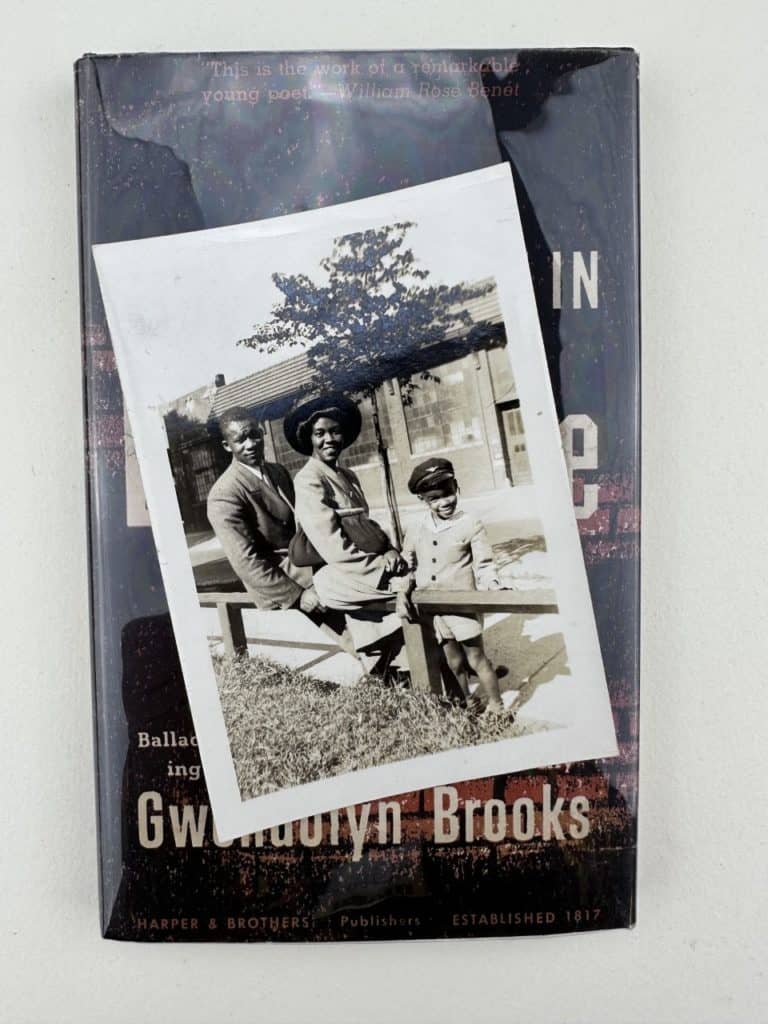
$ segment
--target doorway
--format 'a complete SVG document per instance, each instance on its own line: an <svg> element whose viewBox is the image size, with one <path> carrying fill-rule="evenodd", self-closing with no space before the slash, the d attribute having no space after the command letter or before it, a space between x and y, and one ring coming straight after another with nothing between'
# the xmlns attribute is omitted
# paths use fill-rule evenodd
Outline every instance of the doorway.
<svg viewBox="0 0 768 1024"><path fill-rule="evenodd" d="M496 405L506 473L510 483L514 486L532 483L532 477L524 429L519 400L514 400Z"/></svg>

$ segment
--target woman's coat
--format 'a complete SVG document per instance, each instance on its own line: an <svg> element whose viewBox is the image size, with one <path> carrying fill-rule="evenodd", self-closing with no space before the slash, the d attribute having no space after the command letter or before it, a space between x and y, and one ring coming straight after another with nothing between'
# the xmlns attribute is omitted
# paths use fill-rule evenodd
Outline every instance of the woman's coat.
<svg viewBox="0 0 768 1024"><path fill-rule="evenodd" d="M382 586L384 568L381 556L360 551L343 533L339 511L343 515L357 509L367 516L369 508L358 479L352 471L339 467L334 469L316 458L310 458L294 478L296 519L326 564L314 573L314 585L321 600L327 607L345 610L353 610L388 597L389 591L386 583Z"/></svg>

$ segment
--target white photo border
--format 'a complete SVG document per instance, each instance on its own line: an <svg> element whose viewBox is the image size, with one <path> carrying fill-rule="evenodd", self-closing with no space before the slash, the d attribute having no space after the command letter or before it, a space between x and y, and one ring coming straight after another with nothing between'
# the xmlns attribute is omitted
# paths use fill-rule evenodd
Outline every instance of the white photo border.
<svg viewBox="0 0 768 1024"><path fill-rule="evenodd" d="M322 812L424 788L551 765L617 755L615 731L590 594L541 335L510 167L501 165L357 201L248 224L92 247L128 415L131 424L157 550L217 833L222 841ZM214 249L232 242L264 244L271 238L333 228L336 235L364 229L386 217L389 222L444 216L459 208L468 225L492 220L496 284L507 336L506 350L517 384L538 503L571 674L567 687L560 687L548 713L562 728L374 767L245 800L241 798L209 648L200 621L200 606L167 454L167 441L157 395L149 395L141 373L153 335L152 326L131 313L120 286L147 255L172 261L175 252L203 244ZM159 367L163 355L155 351L149 363Z"/></svg>

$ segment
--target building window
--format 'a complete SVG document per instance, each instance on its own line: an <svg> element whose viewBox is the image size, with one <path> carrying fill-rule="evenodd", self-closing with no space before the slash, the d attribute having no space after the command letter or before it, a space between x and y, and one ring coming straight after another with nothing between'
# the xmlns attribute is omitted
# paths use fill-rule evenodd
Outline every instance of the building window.
<svg viewBox="0 0 768 1024"><path fill-rule="evenodd" d="M371 400L366 398L359 405L362 416L362 425L361 432L355 443L345 450L342 463L352 469L374 463L378 460L378 453L377 444L373 421ZM381 432L385 447L391 448L392 438L387 404L384 395L378 394L377 399Z"/></svg>
<svg viewBox="0 0 768 1024"><path fill-rule="evenodd" d="M286 440L283 429L283 419L272 421L268 424L273 442L275 454L275 462L284 467L293 477L306 462L307 457L295 451Z"/></svg>
<svg viewBox="0 0 768 1024"><path fill-rule="evenodd" d="M417 377L411 378L416 386L411 395L411 404L404 406L404 413L412 455L427 454L438 450L463 447L481 442L483 437L477 377L477 371L472 356L437 367L432 371L439 380L422 380Z"/></svg>
<svg viewBox="0 0 768 1024"><path fill-rule="evenodd" d="M191 479L193 491L192 498L197 503L204 503L207 499L208 494L219 474L211 444L206 444L188 448L185 453L191 473Z"/></svg>

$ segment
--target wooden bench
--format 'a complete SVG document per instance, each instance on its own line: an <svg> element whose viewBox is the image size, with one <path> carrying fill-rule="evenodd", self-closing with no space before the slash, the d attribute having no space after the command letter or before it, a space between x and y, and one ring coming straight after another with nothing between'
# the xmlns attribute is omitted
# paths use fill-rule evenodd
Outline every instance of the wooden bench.
<svg viewBox="0 0 768 1024"><path fill-rule="evenodd" d="M415 689L436 693L442 693L441 660L439 648L431 624L433 614L502 613L530 616L557 613L558 609L553 592L548 590L449 591L433 590L415 590L410 597L418 612L418 619L412 623L404 622L403 627L412 684ZM223 643L227 656L239 656L247 653L248 641L243 624L242 611L256 607L246 593L199 593L201 608L217 608ZM281 645L296 647L310 646L314 649L331 649L329 645L280 641ZM384 607L393 608L394 601L384 603Z"/></svg>

